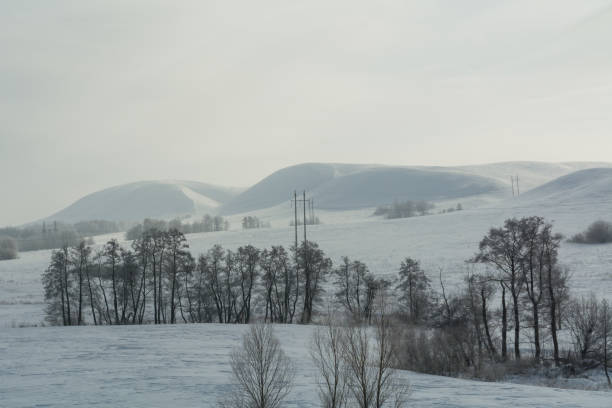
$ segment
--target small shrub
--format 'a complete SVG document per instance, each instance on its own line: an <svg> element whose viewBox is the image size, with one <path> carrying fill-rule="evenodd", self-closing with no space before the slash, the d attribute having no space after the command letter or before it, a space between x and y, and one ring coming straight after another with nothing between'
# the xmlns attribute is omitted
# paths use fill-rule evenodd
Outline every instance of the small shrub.
<svg viewBox="0 0 612 408"><path fill-rule="evenodd" d="M608 243L612 242L612 224L605 221L600 220L594 222L588 227L586 231L577 234L568 240L573 243L592 244L599 244Z"/></svg>
<svg viewBox="0 0 612 408"><path fill-rule="evenodd" d="M18 255L17 245L15 240L10 237L0 237L0 260L16 259Z"/></svg>

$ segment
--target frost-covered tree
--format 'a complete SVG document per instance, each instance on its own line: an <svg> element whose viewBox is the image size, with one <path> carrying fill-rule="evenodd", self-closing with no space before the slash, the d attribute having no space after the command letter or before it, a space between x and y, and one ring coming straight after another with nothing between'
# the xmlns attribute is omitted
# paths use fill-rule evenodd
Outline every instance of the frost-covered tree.
<svg viewBox="0 0 612 408"><path fill-rule="evenodd" d="M292 388L295 375L295 368L293 364L283 351L278 340L274 334L272 325L252 325L242 338L242 344L233 351L230 358L230 362L233 378L235 382L230 394L221 403L222 407L233 408L279 408Z"/></svg>

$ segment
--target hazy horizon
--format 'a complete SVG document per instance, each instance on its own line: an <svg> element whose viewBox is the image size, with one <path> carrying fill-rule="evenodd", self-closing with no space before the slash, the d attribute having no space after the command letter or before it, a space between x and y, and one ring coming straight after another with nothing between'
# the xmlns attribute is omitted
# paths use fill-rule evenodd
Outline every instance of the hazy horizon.
<svg viewBox="0 0 612 408"><path fill-rule="evenodd" d="M269 0L262 2L137 1L43 2L0 1L0 49L4 55L0 68L0 172L4 175L0 226L22 224L51 214L89 193L112 186L142 180L191 180L226 186L247 187L282 167L308 162L454 166L509 161L610 161L612 122L612 0L530 2L525 0L411 1L387 1L375 4L359 1L291 3Z"/></svg>

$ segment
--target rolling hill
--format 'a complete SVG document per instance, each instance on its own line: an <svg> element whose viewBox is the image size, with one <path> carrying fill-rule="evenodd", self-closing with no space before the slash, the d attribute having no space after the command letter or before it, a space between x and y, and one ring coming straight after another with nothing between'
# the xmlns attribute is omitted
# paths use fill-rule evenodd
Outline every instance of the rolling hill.
<svg viewBox="0 0 612 408"><path fill-rule="evenodd" d="M571 162L565 163L521 162L506 162L478 165L449 167L431 166L396 166L316 163L302 164L281 169L267 177L220 207L219 212L229 215L259 210L275 206L289 201L292 191L306 190L320 209L348 210L388 204L396 200L417 200L440 201L486 196L498 199L511 195L510 175L519 175L521 191L526 191L574 171L592 167L611 167L610 163Z"/></svg>
<svg viewBox="0 0 612 408"><path fill-rule="evenodd" d="M232 198L237 192L236 190L192 181L142 181L113 187L90 194L80 199L71 205L47 218L54 220L69 222L98 219L117 221L136 221L148 217L166 217L203 212L213 212L218 207Z"/></svg>
<svg viewBox="0 0 612 408"><path fill-rule="evenodd" d="M520 196L522 200L529 200L535 202L546 202L557 205L562 204L591 203L612 202L612 168L589 168L591 169L580 170L558 178L531 190Z"/></svg>
<svg viewBox="0 0 612 408"><path fill-rule="evenodd" d="M479 203L497 201L511 196L510 175L519 175L522 195L528 193L535 199L540 196L550 200L568 200L587 193L584 184L590 185L599 180L589 193L591 198L606 194L607 176L612 170L612 163L573 162L569 163L507 162L478 165L449 167L429 166L394 166L355 164L307 163L283 168L271 174L246 190L228 188L192 181L145 181L117 186L90 194L46 219L70 222L97 219L124 221L141 220L146 217L168 218L176 216L209 213L233 215L274 208L289 202L292 192L306 190L318 210L354 210L389 204L395 200L460 201L465 203L471 200Z"/></svg>

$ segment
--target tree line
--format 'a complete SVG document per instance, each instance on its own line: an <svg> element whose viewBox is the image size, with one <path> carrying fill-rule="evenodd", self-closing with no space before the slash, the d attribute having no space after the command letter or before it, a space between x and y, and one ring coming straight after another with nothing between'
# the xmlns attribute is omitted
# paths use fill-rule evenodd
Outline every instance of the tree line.
<svg viewBox="0 0 612 408"><path fill-rule="evenodd" d="M282 245L262 250L249 245L241 247L234 251L216 245L196 259L188 250L188 244L183 233L175 229L166 231L153 229L145 232L127 248L112 239L96 252L84 242L74 246L66 246L53 252L50 263L43 275L48 321L53 324L66 325L98 324L193 323L209 322L230 323L250 323L256 313L267 322L310 323L323 292L322 285L332 268L332 263L316 243L306 242L297 248L286 250Z"/></svg>
<svg viewBox="0 0 612 408"><path fill-rule="evenodd" d="M271 223L267 221L264 221L260 219L256 216L244 216L241 221L242 229L250 229L269 228L271 227Z"/></svg>
<svg viewBox="0 0 612 408"><path fill-rule="evenodd" d="M3 256L0 250L0 259L12 259L16 257L19 251L23 252L28 251L47 249L56 249L65 246L73 246L77 244L86 237L103 234L117 232L125 230L127 223L103 220L92 220L90 221L81 221L73 224L55 221L47 223L45 220L41 223L22 227L10 227L0 228L0 239L3 246L10 247L10 252L11 256Z"/></svg>
<svg viewBox="0 0 612 408"><path fill-rule="evenodd" d="M392 205L381 206L377 207L373 215L378 216L383 216L387 219L406 218L413 217L418 215L420 216L427 215L435 206L433 203L421 200L419 201L405 200L407 201L395 201Z"/></svg>
<svg viewBox="0 0 612 408"><path fill-rule="evenodd" d="M141 223L134 225L126 231L126 240L134 240L140 238L146 231L155 230L164 231L175 230L185 234L208 232L227 231L230 227L230 222L220 215L214 216L206 214L198 221L194 221L190 223L184 222L178 218L173 219L169 221L147 218Z"/></svg>

